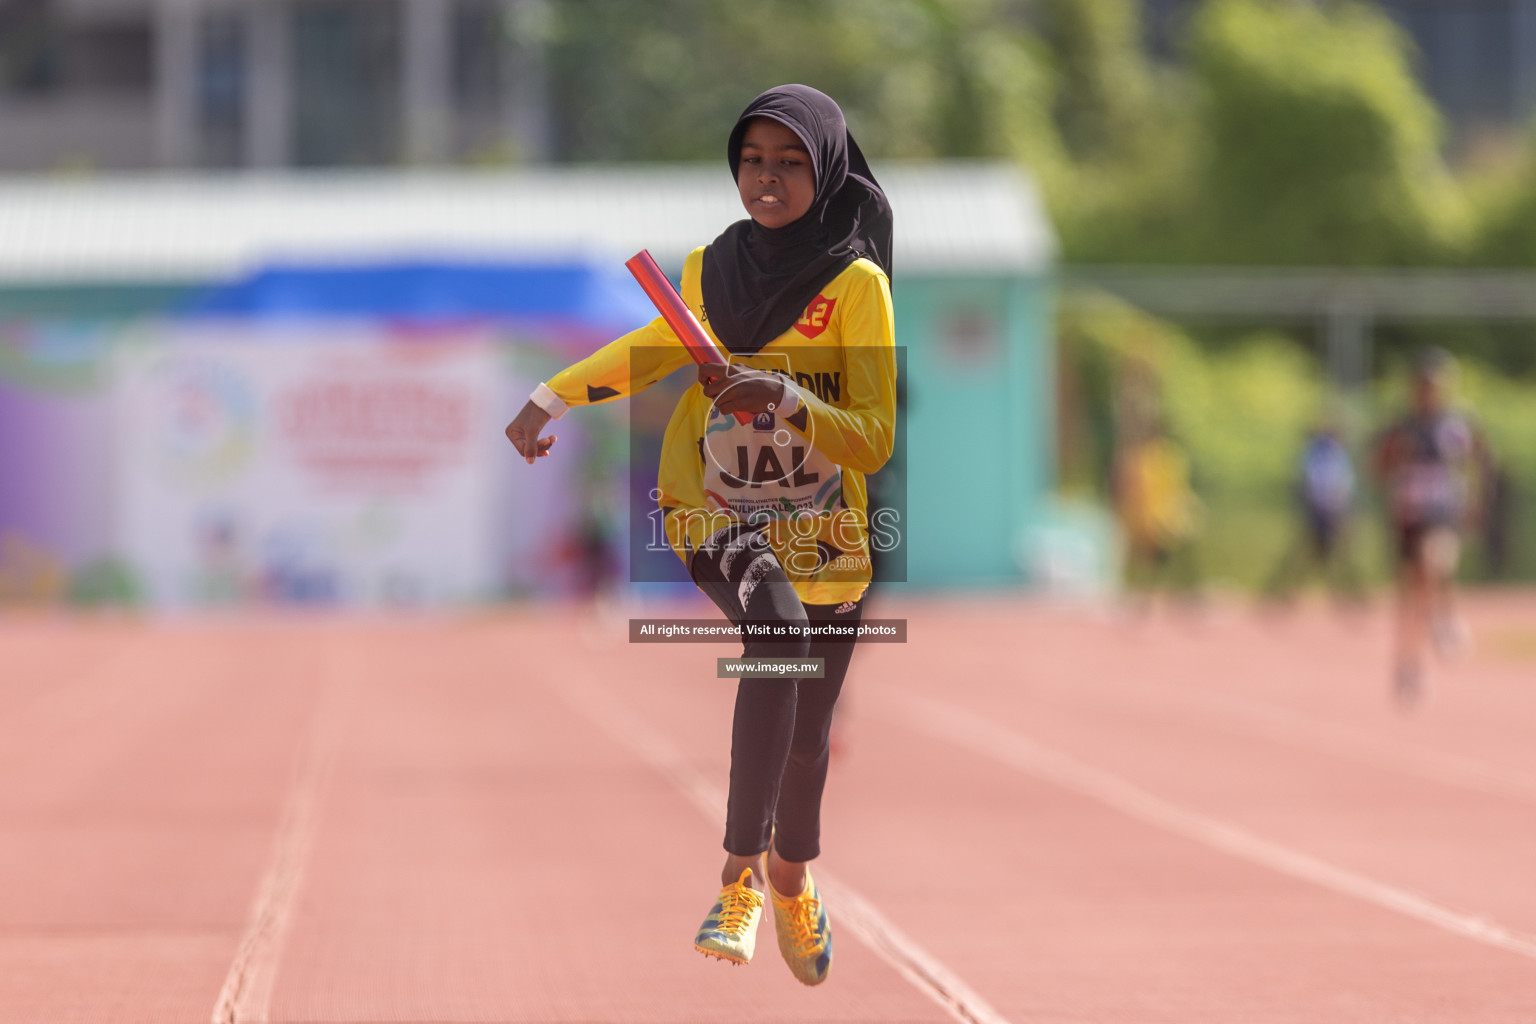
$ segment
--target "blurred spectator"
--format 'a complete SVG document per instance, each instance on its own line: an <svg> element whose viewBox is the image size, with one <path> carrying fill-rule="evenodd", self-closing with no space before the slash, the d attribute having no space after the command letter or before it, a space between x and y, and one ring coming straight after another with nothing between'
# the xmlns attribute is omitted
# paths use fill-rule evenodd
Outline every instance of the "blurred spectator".
<svg viewBox="0 0 1536 1024"><path fill-rule="evenodd" d="M1342 440L1338 425L1328 421L1309 435L1302 451L1298 468L1297 491L1303 528L1283 555L1266 590L1267 597L1289 601L1305 577L1320 572L1335 597L1356 603L1363 599L1362 582L1349 545L1349 525L1355 507L1356 477L1352 459Z"/></svg>
<svg viewBox="0 0 1536 1024"><path fill-rule="evenodd" d="M1164 586L1195 596L1201 580L1193 542L1198 532L1202 508L1191 484L1189 460L1182 446L1169 437L1159 417L1151 416L1143 428L1133 431L1116 456L1113 483L1118 515L1127 541L1126 577L1128 585L1151 593Z"/></svg>
<svg viewBox="0 0 1536 1024"><path fill-rule="evenodd" d="M577 570L577 593L584 601L601 601L609 597L620 583L617 546L618 524L611 493L611 481L583 480L579 519L571 541L572 554Z"/></svg>
<svg viewBox="0 0 1536 1024"><path fill-rule="evenodd" d="M56 604L62 601L66 593L68 580L66 568L56 555L17 532L7 531L0 535L0 606L32 604Z"/></svg>

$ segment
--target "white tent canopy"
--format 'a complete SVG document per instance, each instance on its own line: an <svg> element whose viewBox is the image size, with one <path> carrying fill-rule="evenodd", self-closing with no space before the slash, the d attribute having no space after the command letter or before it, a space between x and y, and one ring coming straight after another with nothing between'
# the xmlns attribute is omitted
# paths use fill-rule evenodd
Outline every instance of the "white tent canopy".
<svg viewBox="0 0 1536 1024"><path fill-rule="evenodd" d="M0 180L0 286L229 279L269 263L441 258L557 258L622 259L645 247L665 266L677 267L690 248L710 241L726 224L744 215L722 164L555 167L506 171L268 174ZM897 213L895 271L932 274L969 273L1034 274L1050 268L1057 246L1036 187L1016 166L998 163L884 164L875 169Z"/></svg>

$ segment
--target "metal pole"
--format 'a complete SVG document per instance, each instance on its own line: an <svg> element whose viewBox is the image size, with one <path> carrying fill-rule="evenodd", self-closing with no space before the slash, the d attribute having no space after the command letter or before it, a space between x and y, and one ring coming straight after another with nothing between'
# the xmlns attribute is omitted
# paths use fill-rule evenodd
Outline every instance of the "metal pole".
<svg viewBox="0 0 1536 1024"><path fill-rule="evenodd" d="M1330 375L1339 391L1362 389L1368 379L1373 315L1369 306L1357 299L1347 297L1336 300L1330 305L1326 314L1326 356Z"/></svg>
<svg viewBox="0 0 1536 1024"><path fill-rule="evenodd" d="M290 163L291 113L291 30L288 7L284 0L248 0L246 11L248 22L248 66L245 125L245 151L251 167L265 169L283 168Z"/></svg>
<svg viewBox="0 0 1536 1024"><path fill-rule="evenodd" d="M196 7L188 0L158 0L155 7L156 128L159 163L166 169L190 168L197 160L197 103L198 23Z"/></svg>
<svg viewBox="0 0 1536 1024"><path fill-rule="evenodd" d="M547 103L546 62L545 53L554 15L547 0L503 0L502 10L505 39L502 50L502 74L505 122L507 126L509 148L517 161L540 162L550 158L551 148Z"/></svg>
<svg viewBox="0 0 1536 1024"><path fill-rule="evenodd" d="M451 53L451 7L447 0L405 0L402 93L405 135L404 154L406 162L416 164L444 163L449 156L453 126L453 110L450 79Z"/></svg>

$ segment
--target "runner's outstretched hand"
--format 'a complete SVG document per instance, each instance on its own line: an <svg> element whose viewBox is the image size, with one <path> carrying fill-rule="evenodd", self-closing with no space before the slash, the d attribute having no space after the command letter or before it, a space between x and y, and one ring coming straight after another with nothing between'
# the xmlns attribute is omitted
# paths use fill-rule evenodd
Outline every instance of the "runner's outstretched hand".
<svg viewBox="0 0 1536 1024"><path fill-rule="evenodd" d="M531 466L537 458L546 457L557 440L555 434L542 439L538 436L550 419L550 415L533 402L529 400L505 430L506 437Z"/></svg>

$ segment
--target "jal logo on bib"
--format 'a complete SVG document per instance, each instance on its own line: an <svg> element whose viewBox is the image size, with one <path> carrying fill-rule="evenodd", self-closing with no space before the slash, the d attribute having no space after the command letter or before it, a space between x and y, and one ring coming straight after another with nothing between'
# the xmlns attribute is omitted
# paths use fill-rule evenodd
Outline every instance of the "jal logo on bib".
<svg viewBox="0 0 1536 1024"><path fill-rule="evenodd" d="M818 295L806 308L800 319L795 324L795 329L808 338L816 338L825 330L831 318L837 300Z"/></svg>

